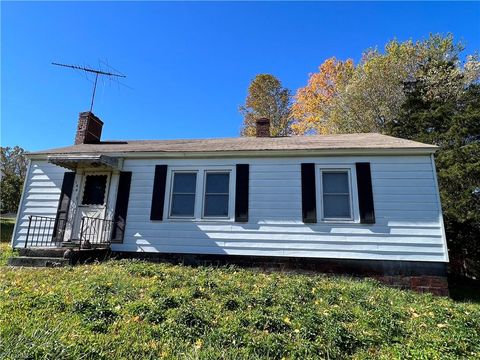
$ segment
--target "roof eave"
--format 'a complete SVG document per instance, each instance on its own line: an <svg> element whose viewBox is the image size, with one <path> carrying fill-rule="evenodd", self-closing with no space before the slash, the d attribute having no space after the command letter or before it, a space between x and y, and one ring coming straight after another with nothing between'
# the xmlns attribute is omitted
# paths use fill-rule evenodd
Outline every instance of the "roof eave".
<svg viewBox="0 0 480 360"><path fill-rule="evenodd" d="M382 156L395 155L428 155L436 152L439 148L435 146L427 146L429 147L395 148L351 148L329 149L268 150L246 150L224 151L206 151L186 152L182 151L176 152L161 152L157 151L139 152L129 152L103 153L111 157L134 158L223 158L246 157L285 157L314 156L327 156L370 155ZM31 153L26 156L31 159L45 159L49 156L56 156L73 157L98 155L99 153Z"/></svg>

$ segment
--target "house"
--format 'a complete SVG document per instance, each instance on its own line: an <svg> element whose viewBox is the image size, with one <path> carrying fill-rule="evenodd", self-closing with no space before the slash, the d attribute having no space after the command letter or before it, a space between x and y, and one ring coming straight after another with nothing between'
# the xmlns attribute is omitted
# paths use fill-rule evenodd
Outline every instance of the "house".
<svg viewBox="0 0 480 360"><path fill-rule="evenodd" d="M285 267L376 277L391 284L444 293L447 287L446 276L448 256L434 161L435 146L373 133L315 136L270 137L269 121L261 118L257 123L257 137L244 138L189 140L101 141L103 122L89 111L80 115L74 146L29 153L30 164L12 242L13 247L77 246L88 247L104 245L122 256L136 256L190 261L194 259Z"/></svg>

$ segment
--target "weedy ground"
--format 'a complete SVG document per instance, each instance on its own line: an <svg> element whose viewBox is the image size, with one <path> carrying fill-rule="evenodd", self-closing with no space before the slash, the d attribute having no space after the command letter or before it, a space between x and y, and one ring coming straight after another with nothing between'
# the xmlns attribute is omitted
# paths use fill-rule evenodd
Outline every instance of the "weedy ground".
<svg viewBox="0 0 480 360"><path fill-rule="evenodd" d="M15 223L15 219L13 218L2 218L4 217L0 218L0 242L10 242L14 227Z"/></svg>
<svg viewBox="0 0 480 360"><path fill-rule="evenodd" d="M480 359L480 304L455 302L450 299L387 288L375 281L280 273L265 273L232 267L193 267L122 260L74 267L45 269L11 268L0 264L0 359L319 359Z"/></svg>

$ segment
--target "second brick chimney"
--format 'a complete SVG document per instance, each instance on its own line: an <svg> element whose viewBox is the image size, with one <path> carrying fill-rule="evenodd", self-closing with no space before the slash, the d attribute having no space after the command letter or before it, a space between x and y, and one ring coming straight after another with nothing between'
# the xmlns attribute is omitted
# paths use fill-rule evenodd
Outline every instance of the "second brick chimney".
<svg viewBox="0 0 480 360"><path fill-rule="evenodd" d="M86 112L81 112L79 115L77 130L75 138L75 145L80 144L92 144L100 142L103 125L103 122L96 116L92 112L88 111Z"/></svg>
<svg viewBox="0 0 480 360"><path fill-rule="evenodd" d="M267 118L261 118L256 120L256 137L270 137L270 120Z"/></svg>

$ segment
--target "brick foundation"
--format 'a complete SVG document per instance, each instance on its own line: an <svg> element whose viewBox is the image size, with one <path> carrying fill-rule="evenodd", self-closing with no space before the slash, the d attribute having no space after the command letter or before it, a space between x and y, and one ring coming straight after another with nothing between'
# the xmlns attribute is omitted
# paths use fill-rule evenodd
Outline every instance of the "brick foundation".
<svg viewBox="0 0 480 360"><path fill-rule="evenodd" d="M389 286L402 289L410 289L420 293L429 292L435 295L448 296L447 263L397 261L361 260L305 258L281 257L247 256L212 255L192 254L143 253L125 252L113 252L111 256L119 258L138 258L156 262L166 262L174 264L183 264L193 266L221 266L230 264L248 268L252 268L265 272L277 271L316 274L321 273L329 275L344 275L363 278L367 277L375 279Z"/></svg>
<svg viewBox="0 0 480 360"><path fill-rule="evenodd" d="M396 275L398 276L371 276L381 282L389 286L402 289L409 289L418 292L422 293L429 292L435 295L444 296L449 296L448 283L447 276L433 276L429 275L409 276Z"/></svg>

